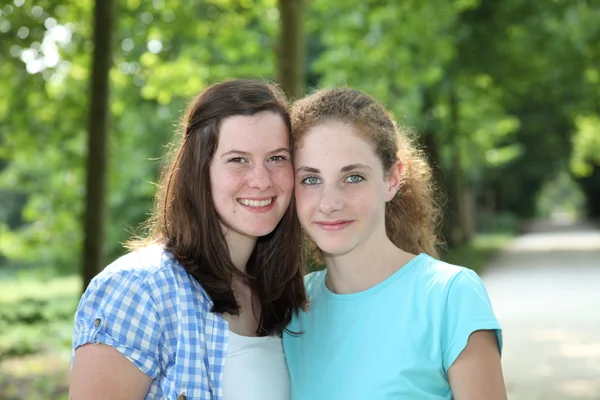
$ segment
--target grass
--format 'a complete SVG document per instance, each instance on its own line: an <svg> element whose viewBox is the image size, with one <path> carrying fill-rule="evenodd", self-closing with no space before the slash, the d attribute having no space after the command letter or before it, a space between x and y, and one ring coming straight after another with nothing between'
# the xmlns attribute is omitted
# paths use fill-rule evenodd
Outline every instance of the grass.
<svg viewBox="0 0 600 400"><path fill-rule="evenodd" d="M68 374L70 359L70 351L74 312L80 295L80 279L76 276L50 278L35 273L17 274L4 271L0 278L0 400L27 399L59 400L66 399L68 394Z"/></svg>
<svg viewBox="0 0 600 400"><path fill-rule="evenodd" d="M54 355L39 354L5 360L4 362L0 363L0 399L5 400L18 400L22 399L41 400L66 400L68 397L68 375L69 361Z"/></svg>
<svg viewBox="0 0 600 400"><path fill-rule="evenodd" d="M37 299L41 301L46 300L50 300L62 296L66 296L79 297L81 288L81 278L77 276L69 276L65 277L57 277L46 280L41 280L33 278L21 277L0 280L0 303L15 302L25 298Z"/></svg>

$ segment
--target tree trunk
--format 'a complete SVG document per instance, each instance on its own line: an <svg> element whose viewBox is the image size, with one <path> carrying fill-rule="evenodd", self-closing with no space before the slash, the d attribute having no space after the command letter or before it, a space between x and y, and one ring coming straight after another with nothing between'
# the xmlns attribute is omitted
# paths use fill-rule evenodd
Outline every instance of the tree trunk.
<svg viewBox="0 0 600 400"><path fill-rule="evenodd" d="M292 99L296 99L302 96L305 90L305 67L306 55L304 27L304 0L279 0L280 24L280 37L278 53L278 80L286 94Z"/></svg>
<svg viewBox="0 0 600 400"><path fill-rule="evenodd" d="M91 66L92 71L91 78L90 106L89 111L87 172L85 206L83 263L82 267L83 291L87 288L91 280L101 269L104 265L105 250L106 192L107 170L107 156L109 125L109 74L112 62L112 39L115 16L115 0L96 0L94 11L94 31L93 35L94 48Z"/></svg>
<svg viewBox="0 0 600 400"><path fill-rule="evenodd" d="M452 175L453 183L451 199L452 211L456 213L455 223L451 230L451 245L458 245L467 243L471 238L468 215L469 211L467 200L468 193L467 190L466 178L462 160L462 156L461 139L459 123L459 106L456 94L456 89L452 86L450 94L450 137L452 168Z"/></svg>

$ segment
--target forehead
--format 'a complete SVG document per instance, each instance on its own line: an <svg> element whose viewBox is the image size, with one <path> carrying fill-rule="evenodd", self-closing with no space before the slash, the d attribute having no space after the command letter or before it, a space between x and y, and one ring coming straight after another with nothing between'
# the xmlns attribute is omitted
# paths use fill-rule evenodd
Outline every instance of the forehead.
<svg viewBox="0 0 600 400"><path fill-rule="evenodd" d="M249 116L234 116L226 118L220 124L218 148L234 148L242 150L242 146L245 150L254 149L268 151L272 150L271 147L288 147L289 143L289 137L287 129L283 119L280 115L272 112L265 112Z"/></svg>
<svg viewBox="0 0 600 400"><path fill-rule="evenodd" d="M360 134L358 130L353 124L336 121L330 121L315 126L309 129L300 142L296 150L297 158L299 162L303 160L326 165L338 161L344 161L369 163L377 160L374 145L369 141L363 138Z"/></svg>

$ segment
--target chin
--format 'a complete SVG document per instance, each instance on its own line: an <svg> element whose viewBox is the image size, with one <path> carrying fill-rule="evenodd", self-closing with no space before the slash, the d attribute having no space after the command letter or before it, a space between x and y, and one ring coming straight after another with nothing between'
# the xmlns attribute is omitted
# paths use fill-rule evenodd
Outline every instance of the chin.
<svg viewBox="0 0 600 400"><path fill-rule="evenodd" d="M347 255L350 251L351 250L340 250L334 249L336 250L328 251L323 250L323 254L330 257L339 257Z"/></svg>
<svg viewBox="0 0 600 400"><path fill-rule="evenodd" d="M256 226L248 227L245 229L239 229L238 231L243 234L250 237L259 237L266 236L272 233L276 229L277 224L267 225L262 223L261 226Z"/></svg>
<svg viewBox="0 0 600 400"><path fill-rule="evenodd" d="M347 243L333 243L329 241L323 240L321 241L315 241L320 250L325 254L329 256L341 256L349 253L353 248Z"/></svg>

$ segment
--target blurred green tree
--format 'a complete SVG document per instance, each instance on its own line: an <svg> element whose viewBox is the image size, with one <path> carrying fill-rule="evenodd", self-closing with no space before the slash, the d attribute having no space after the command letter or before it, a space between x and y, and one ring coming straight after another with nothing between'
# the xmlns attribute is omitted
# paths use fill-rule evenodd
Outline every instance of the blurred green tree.
<svg viewBox="0 0 600 400"><path fill-rule="evenodd" d="M305 0L279 0L280 28L280 32L279 45L277 50L278 56L278 80L289 97L296 100L304 94L306 78L305 75L305 65L306 51L304 25L304 16Z"/></svg>
<svg viewBox="0 0 600 400"><path fill-rule="evenodd" d="M383 2L378 0L314 0L304 3L304 14L292 13L298 30L305 14L306 38L297 32L293 43L305 42L306 59L289 62L297 71L306 70L305 84L309 89L318 86L348 85L365 90L390 106L400 124L411 128L434 166L446 212L445 237L450 244L466 241L491 215L512 214L522 217L534 216L538 190L568 164L578 179L592 215L600 215L600 167L596 158L600 94L600 24L600 5L596 2L506 0L499 2L472 0ZM0 181L0 252L9 262L48 266L71 272L79 267L85 186L86 125L92 42L92 0L18 0L0 7ZM160 160L187 100L209 83L231 77L280 78L284 62L302 49L282 44L283 0L151 0L118 1L113 67L110 71L112 134L109 151L107 245L108 260L123 254L121 244L148 215ZM304 89L286 89L294 97Z"/></svg>
<svg viewBox="0 0 600 400"><path fill-rule="evenodd" d="M110 126L109 75L112 64L113 35L116 5L114 0L95 0L93 23L94 27L93 38L93 56L91 60L90 98L88 130L86 174L84 237L82 272L83 284L82 291L85 291L90 282L103 268L105 264L105 241L106 207L107 154Z"/></svg>
<svg viewBox="0 0 600 400"><path fill-rule="evenodd" d="M92 1L43 0L34 2L22 1L0 7L0 113L3 123L0 127L0 157L7 165L0 173L0 187L12 193L24 193L27 201L20 211L22 226L9 228L5 220L0 222L0 251L10 262L52 267L67 272L79 270L82 246L83 198L85 190L86 119L89 102L88 86L91 61L91 29ZM276 69L275 52L279 27L279 16L276 0L244 1L207 0L202 2L187 0L156 0L149 2L129 0L118 3L113 67L110 73L112 126L109 154L108 185L107 257L109 261L124 253L121 244L147 216L151 207L157 173L164 147L177 127L179 115L190 97L210 83L232 77L274 78Z"/></svg>

